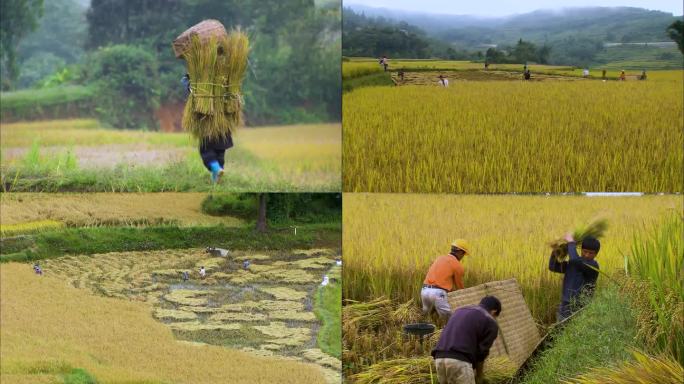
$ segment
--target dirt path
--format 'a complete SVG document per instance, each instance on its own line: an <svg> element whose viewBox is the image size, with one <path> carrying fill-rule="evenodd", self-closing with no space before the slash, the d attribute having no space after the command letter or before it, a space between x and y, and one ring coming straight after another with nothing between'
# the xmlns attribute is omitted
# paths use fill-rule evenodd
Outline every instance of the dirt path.
<svg viewBox="0 0 684 384"><path fill-rule="evenodd" d="M76 159L79 167L85 169L90 169L106 167L110 168L121 164L125 165L144 166L163 165L181 160L186 156L188 149L184 148L154 148L144 144L112 144L97 146L77 146L73 147L61 146L53 146L40 148L40 155L53 157L60 156L70 152ZM31 148L24 147L2 149L3 161L11 161L25 157Z"/></svg>

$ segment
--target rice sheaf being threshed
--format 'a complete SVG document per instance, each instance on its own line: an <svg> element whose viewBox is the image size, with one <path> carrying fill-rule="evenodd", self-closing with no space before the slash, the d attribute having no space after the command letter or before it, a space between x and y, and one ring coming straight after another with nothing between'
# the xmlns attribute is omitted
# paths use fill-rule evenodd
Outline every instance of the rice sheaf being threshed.
<svg viewBox="0 0 684 384"><path fill-rule="evenodd" d="M190 79L190 94L185 105L182 122L183 128L200 141L219 139L227 134L233 134L242 123L242 110L244 102L241 92L242 83L247 66L249 43L247 35L237 28L228 32L218 20L204 20L185 31L174 40L173 47L176 57L184 59L187 64L187 69Z"/></svg>

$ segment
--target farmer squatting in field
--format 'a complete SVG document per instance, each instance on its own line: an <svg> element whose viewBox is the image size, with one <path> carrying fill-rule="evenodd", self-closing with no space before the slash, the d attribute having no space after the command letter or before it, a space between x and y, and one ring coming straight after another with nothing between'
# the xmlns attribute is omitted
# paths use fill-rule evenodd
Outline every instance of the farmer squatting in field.
<svg viewBox="0 0 684 384"><path fill-rule="evenodd" d="M600 242L596 238L588 237L583 240L581 246L581 257L577 254L576 243L571 234L566 235L569 261L559 262L552 253L549 262L549 269L553 272L564 274L561 301L557 315L557 320L561 321L567 318L574 312L581 308L583 299L592 296L598 275L599 264L594 260L600 249Z"/></svg>
<svg viewBox="0 0 684 384"><path fill-rule="evenodd" d="M434 308L441 318L448 319L451 314L451 308L448 302L447 297L448 292L458 289L463 289L464 285L463 281L464 269L461 261L465 255L470 255L470 245L463 239L457 239L451 245L451 250L449 254L440 256L432 263L425 278L421 292L421 299L424 314L430 314Z"/></svg>
<svg viewBox="0 0 684 384"><path fill-rule="evenodd" d="M496 319L502 311L501 303L495 296L485 296L478 305L465 306L457 309L451 316L441 334L438 342L432 353L435 363L439 384L474 384L481 381L483 374L483 365L498 334L499 329Z"/></svg>

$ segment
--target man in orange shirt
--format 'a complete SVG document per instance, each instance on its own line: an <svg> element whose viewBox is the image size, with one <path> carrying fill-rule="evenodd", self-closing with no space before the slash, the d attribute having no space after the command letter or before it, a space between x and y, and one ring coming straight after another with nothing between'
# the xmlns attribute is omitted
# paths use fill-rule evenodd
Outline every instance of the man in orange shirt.
<svg viewBox="0 0 684 384"><path fill-rule="evenodd" d="M424 314L429 314L434 308L441 318L448 319L451 314L451 309L447 299L447 293L456 289L464 289L463 281L464 269L461 263L462 258L466 255L470 255L470 247L464 239L457 239L451 245L451 249L450 254L439 256L433 263L429 269L423 284L421 292L421 297Z"/></svg>

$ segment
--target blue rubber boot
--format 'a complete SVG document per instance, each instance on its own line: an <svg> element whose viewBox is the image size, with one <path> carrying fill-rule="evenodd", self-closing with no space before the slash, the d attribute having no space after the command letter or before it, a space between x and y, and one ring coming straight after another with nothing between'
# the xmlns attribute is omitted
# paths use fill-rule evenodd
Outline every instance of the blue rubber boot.
<svg viewBox="0 0 684 384"><path fill-rule="evenodd" d="M219 181L220 174L222 173L222 169L219 164L218 161L214 161L209 164L210 165L211 173L211 177L213 182L216 183Z"/></svg>

